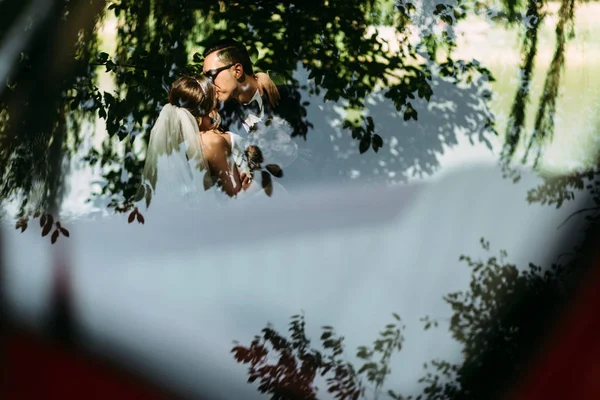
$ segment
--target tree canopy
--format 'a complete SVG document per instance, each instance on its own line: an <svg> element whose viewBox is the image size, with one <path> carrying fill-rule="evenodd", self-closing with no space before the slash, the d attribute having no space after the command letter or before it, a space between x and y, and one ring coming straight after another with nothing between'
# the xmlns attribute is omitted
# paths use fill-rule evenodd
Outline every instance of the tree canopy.
<svg viewBox="0 0 600 400"><path fill-rule="evenodd" d="M201 53L208 41L225 36L240 40L250 49L256 68L278 76L297 92L303 91L326 100L323 114L309 113L312 97L299 104L297 133L309 142L317 138L336 115L339 105L344 109L342 132L353 139L359 153L376 152L378 157L367 158L357 155L340 161L340 169L377 170L380 158L387 163L386 171L397 178L410 169L417 174L430 174L437 168L436 154L443 152L443 145L456 143L457 130L484 142L495 133L495 119L489 108L492 92L489 83L494 79L488 69L477 60L455 58L456 24L470 15L479 15L497 22L518 27L522 34L520 83L515 94L501 158L508 167L520 142L527 147L525 158L537 161L545 145L552 137L557 97L567 40L573 32L574 0L561 0L556 27L556 46L531 134L525 132L525 104L532 100L529 91L536 57L539 26L547 15L548 1L506 1L500 4L482 1L409 1L367 0L356 1L326 0L318 2L257 0L252 2L237 2L193 0L113 1L92 0L84 3L56 0L44 7L34 1L1 3L2 22L0 36L4 44L18 37L24 38L18 57L10 60L13 66L0 95L0 166L3 173L0 197L3 203L20 201L21 216L36 212L57 213L69 158L84 151L83 163L100 167L105 183L94 196L103 199L117 211L129 211L140 179L149 132L166 97L167 88L177 75L201 71ZM107 18L116 18L116 45L113 55L100 51L99 29ZM88 147L97 116L105 121L107 136L99 147ZM99 79L108 73L115 84L114 91L102 90ZM393 29L393 40L387 42L377 33L384 28ZM352 152L341 143L333 143L338 152ZM293 73L301 69L309 74L304 80ZM30 17L30 25L20 25L19 17ZM386 99L392 100L393 108L387 110Z"/></svg>

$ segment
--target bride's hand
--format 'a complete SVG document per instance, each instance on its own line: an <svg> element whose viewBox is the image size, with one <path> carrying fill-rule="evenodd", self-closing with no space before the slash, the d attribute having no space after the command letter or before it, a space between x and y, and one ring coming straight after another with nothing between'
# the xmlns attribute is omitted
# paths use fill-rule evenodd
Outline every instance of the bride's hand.
<svg viewBox="0 0 600 400"><path fill-rule="evenodd" d="M245 173L241 173L240 177L242 188L242 190L246 190L251 186L252 182L252 180L250 176L249 176Z"/></svg>
<svg viewBox="0 0 600 400"><path fill-rule="evenodd" d="M255 79L257 80L261 96L263 95L265 90L269 98L269 100L272 106L275 107L279 104L280 96L279 91L277 87L271 79L267 73L261 72L257 72L255 75Z"/></svg>

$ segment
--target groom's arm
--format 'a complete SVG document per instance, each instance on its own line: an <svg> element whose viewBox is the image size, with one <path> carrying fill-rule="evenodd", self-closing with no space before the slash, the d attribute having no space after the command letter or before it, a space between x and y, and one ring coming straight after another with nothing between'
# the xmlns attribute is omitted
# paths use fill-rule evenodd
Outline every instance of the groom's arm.
<svg viewBox="0 0 600 400"><path fill-rule="evenodd" d="M260 95L264 97L266 94L272 107L276 107L278 106L280 98L279 90L271 78L268 73L262 72L255 72L255 78L258 83Z"/></svg>

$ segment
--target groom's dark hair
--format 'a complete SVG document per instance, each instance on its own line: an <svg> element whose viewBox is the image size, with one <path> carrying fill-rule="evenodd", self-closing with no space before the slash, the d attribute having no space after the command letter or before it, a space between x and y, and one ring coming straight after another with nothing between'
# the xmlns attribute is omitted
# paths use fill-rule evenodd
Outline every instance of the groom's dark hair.
<svg viewBox="0 0 600 400"><path fill-rule="evenodd" d="M210 44L203 53L203 58L214 52L218 52L218 59L226 64L239 63L243 66L244 72L248 75L254 75L252 64L249 54L245 46L241 43L233 39L223 39Z"/></svg>

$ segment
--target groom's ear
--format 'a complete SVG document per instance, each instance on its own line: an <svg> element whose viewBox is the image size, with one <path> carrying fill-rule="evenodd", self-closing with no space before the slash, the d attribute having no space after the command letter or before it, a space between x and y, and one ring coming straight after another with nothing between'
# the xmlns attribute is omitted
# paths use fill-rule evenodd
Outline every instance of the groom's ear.
<svg viewBox="0 0 600 400"><path fill-rule="evenodd" d="M242 79L244 75L245 72L243 67L241 63L238 63L234 65L234 74L236 79Z"/></svg>

